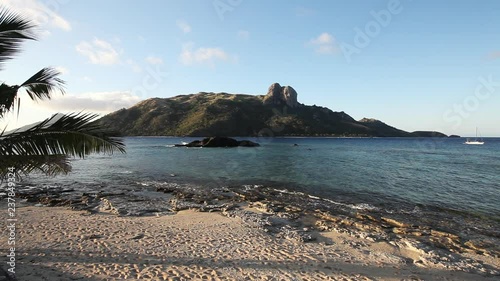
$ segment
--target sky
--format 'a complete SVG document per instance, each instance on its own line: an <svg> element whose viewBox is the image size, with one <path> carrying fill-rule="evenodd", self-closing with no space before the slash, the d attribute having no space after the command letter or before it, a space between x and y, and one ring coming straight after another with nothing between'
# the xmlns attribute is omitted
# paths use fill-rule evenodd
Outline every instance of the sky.
<svg viewBox="0 0 500 281"><path fill-rule="evenodd" d="M433 130L465 136L474 135L477 126L482 136L500 136L500 1L429 0L313 1L285 0L85 0L0 0L0 4L27 17L38 25L39 40L26 43L21 54L6 64L0 74L0 82L18 85L45 66L57 67L66 83L66 95L55 94L52 100L35 103L24 93L20 93L21 105L19 116L12 114L0 122L0 128L13 128L44 119L57 112L67 113L84 111L105 114L153 97L168 97L205 91L250 94L264 94L273 82L291 86L298 92L298 101L304 104L324 106L336 111L344 111L356 119L374 118L406 131Z"/></svg>

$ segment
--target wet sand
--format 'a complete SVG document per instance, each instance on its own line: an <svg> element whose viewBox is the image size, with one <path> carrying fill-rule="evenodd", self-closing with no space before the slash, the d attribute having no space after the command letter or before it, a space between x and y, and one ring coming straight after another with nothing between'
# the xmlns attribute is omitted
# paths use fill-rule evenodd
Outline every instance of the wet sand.
<svg viewBox="0 0 500 281"><path fill-rule="evenodd" d="M169 215L149 216L118 216L101 212L76 211L63 207L27 207L17 208L16 251L16 276L18 280L399 280L497 280L491 274L499 271L500 258L470 253L463 254L455 262L455 266L447 266L444 262L435 264L418 262L430 260L422 255L430 255L403 243L396 244L383 241L372 241L357 237L351 233L338 231L314 232L315 242L304 242L275 236L238 218L224 215L219 212L201 212L186 210ZM7 253L7 231L3 219L0 244L2 253ZM487 268L485 272L467 271L476 262L476 268ZM246 208L250 212L260 212L253 208ZM464 270L456 270L461 263ZM6 265L3 261L1 268L6 269Z"/></svg>

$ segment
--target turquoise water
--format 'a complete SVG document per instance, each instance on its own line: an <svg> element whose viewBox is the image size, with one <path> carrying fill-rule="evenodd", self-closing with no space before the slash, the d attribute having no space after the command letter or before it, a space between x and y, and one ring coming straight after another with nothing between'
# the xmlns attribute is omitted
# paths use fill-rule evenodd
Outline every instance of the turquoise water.
<svg viewBox="0 0 500 281"><path fill-rule="evenodd" d="M78 186L93 184L114 186L135 185L139 187L146 182L179 182L215 186L226 186L244 184L261 184L305 192L338 201L388 208L412 210L416 207L426 207L438 210L449 210L500 219L500 138L485 139L484 146L463 145L465 139L352 138L260 138L250 139L261 144L259 148L195 148L171 147L176 143L194 140L189 138L146 137L125 138L127 155L96 155L83 160L77 159L73 160L73 172L68 176L52 178L33 176L27 181L37 184L46 184Z"/></svg>

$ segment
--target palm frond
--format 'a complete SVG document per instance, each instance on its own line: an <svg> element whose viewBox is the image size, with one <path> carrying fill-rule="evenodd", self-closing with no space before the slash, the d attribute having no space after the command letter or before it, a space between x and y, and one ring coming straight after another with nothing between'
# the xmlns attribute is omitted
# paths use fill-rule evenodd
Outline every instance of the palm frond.
<svg viewBox="0 0 500 281"><path fill-rule="evenodd" d="M4 114L10 110L14 107L17 94L19 87L15 86L10 86L6 84L2 83L1 85L0 83L0 117L1 119L4 115Z"/></svg>
<svg viewBox="0 0 500 281"><path fill-rule="evenodd" d="M81 158L93 153L107 153L111 154L117 151L125 154L125 146L121 139L113 138L110 133L96 123L91 121L96 119L98 115L86 113L84 114L76 113L64 115L58 113L40 123L7 133L0 137L0 156L7 155L63 155L76 156Z"/></svg>
<svg viewBox="0 0 500 281"><path fill-rule="evenodd" d="M2 69L3 63L7 60L12 58L16 53L20 52L20 46L23 41L28 40L35 40L36 38L33 33L33 30L35 26L31 21L26 19L20 15L9 11L8 9L0 7L0 69Z"/></svg>
<svg viewBox="0 0 500 281"><path fill-rule="evenodd" d="M17 95L20 88L22 87L26 88L26 91L30 98L35 101L47 99L50 99L53 92L59 91L63 94L65 93L64 88L64 81L58 77L60 72L52 68L44 68L38 72L26 81L20 85L10 86L4 83L0 84L0 118L3 117L6 112L12 110L14 107ZM20 103L18 99L18 110L20 106Z"/></svg>
<svg viewBox="0 0 500 281"><path fill-rule="evenodd" d="M16 177L20 177L36 171L38 171L47 175L52 176L69 173L71 170L71 166L69 162L69 157L66 155L48 155L44 156L40 155L8 155L6 156L2 156L0 160L0 181L5 178L12 168Z"/></svg>
<svg viewBox="0 0 500 281"><path fill-rule="evenodd" d="M64 94L64 81L56 77L61 73L55 69L51 68L44 68L38 72L26 81L19 86L24 87L32 100L36 100L51 99L51 93L57 90Z"/></svg>

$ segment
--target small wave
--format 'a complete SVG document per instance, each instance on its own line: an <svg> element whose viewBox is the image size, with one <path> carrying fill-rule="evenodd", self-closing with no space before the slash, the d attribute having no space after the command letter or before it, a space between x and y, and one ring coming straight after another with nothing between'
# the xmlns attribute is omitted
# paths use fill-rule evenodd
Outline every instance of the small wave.
<svg viewBox="0 0 500 281"><path fill-rule="evenodd" d="M321 198L307 194L302 192L296 191L291 191L284 189L275 189L273 190L284 194L298 195L302 196L306 196L312 199L318 200L322 200Z"/></svg>
<svg viewBox="0 0 500 281"><path fill-rule="evenodd" d="M182 186L177 183L169 182L151 181L145 181L143 182L135 182L135 184L147 187L153 186L151 187L178 187Z"/></svg>
<svg viewBox="0 0 500 281"><path fill-rule="evenodd" d="M21 186L25 189L34 189L39 188L35 185L23 185Z"/></svg>
<svg viewBox="0 0 500 281"><path fill-rule="evenodd" d="M378 208L372 205L365 203L360 203L358 204L353 204L349 205L350 208L360 210L378 210Z"/></svg>
<svg viewBox="0 0 500 281"><path fill-rule="evenodd" d="M163 144L161 145L147 146L147 148L161 149L175 147L175 144Z"/></svg>
<svg viewBox="0 0 500 281"><path fill-rule="evenodd" d="M134 171L130 171L126 170L127 171L123 171L117 172L120 174L132 174L133 172Z"/></svg>
<svg viewBox="0 0 500 281"><path fill-rule="evenodd" d="M244 190L247 191L260 188L263 186L261 185L244 185L242 186L246 189Z"/></svg>
<svg viewBox="0 0 500 281"><path fill-rule="evenodd" d="M279 190L281 189L275 189L275 191L286 194L291 194L295 195L306 196L311 199L321 201L327 202L334 205L346 207L353 209L360 210L377 210L380 209L372 205L366 203L352 204L348 204L342 203L329 199L316 196L302 192L294 191L290 191L285 189Z"/></svg>

